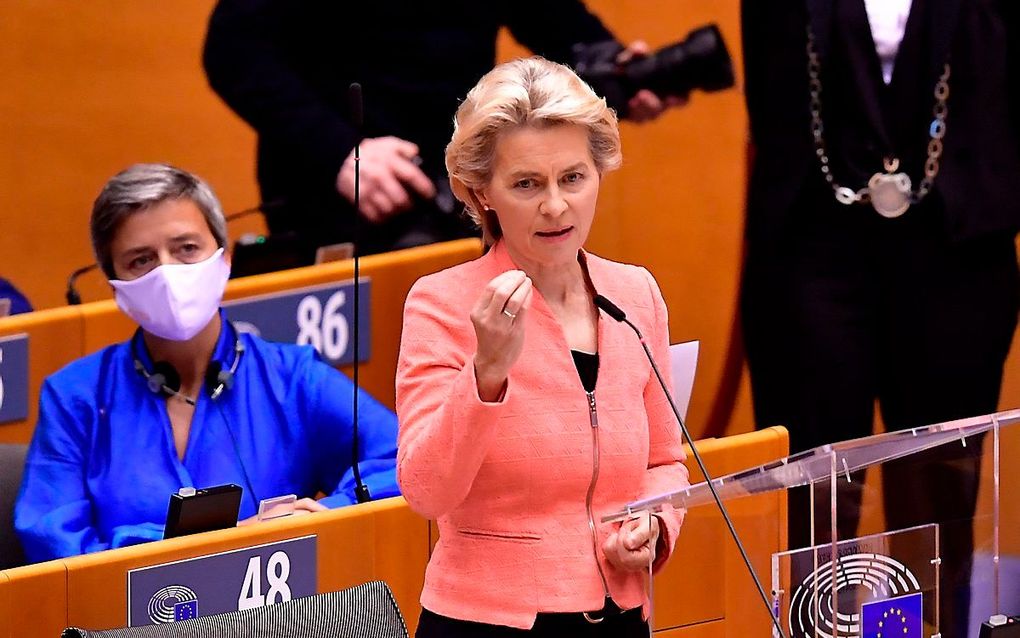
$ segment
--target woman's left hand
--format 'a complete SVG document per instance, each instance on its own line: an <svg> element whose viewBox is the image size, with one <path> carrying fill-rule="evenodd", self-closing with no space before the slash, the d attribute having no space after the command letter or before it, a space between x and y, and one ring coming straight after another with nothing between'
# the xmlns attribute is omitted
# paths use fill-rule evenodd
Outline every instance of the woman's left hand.
<svg viewBox="0 0 1020 638"><path fill-rule="evenodd" d="M603 550L607 560L613 566L626 571L640 571L646 569L655 559L656 548L660 532L658 517L654 516L643 515L623 522L618 530L612 533L603 544Z"/></svg>

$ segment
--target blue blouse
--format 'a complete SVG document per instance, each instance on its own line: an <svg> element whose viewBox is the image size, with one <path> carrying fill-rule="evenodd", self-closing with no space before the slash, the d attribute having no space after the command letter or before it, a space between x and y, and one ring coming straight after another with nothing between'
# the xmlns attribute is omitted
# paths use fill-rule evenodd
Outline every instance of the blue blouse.
<svg viewBox="0 0 1020 638"><path fill-rule="evenodd" d="M23 482L15 513L15 525L28 560L41 561L162 539L170 494L186 486L201 488L235 482L243 488L239 518L253 517L261 499L293 493L304 498L327 494L321 502L331 508L356 502L351 464L352 383L346 376L325 364L311 347L272 343L248 334L238 335L244 347L232 386L213 401L205 389L197 399L183 461L178 458L164 397L151 392L135 366L131 342L119 343L70 364L45 380L41 393L39 418L28 454ZM359 395L359 469L374 499L399 494L395 476L396 422L394 414L363 391ZM228 369L233 360L236 331L225 321L213 358ZM136 354L149 371L153 367L143 346Z"/></svg>

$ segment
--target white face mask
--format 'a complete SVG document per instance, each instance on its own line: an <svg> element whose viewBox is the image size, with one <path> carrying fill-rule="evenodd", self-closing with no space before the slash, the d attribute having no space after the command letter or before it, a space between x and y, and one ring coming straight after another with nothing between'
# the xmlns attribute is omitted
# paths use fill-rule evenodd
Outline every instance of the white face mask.
<svg viewBox="0 0 1020 638"><path fill-rule="evenodd" d="M148 332L162 338L175 341L186 341L198 334L209 322L217 312L229 277L230 268L223 256L224 249L220 248L206 260L192 264L163 264L138 279L129 281L111 280L117 304L122 311Z"/></svg>

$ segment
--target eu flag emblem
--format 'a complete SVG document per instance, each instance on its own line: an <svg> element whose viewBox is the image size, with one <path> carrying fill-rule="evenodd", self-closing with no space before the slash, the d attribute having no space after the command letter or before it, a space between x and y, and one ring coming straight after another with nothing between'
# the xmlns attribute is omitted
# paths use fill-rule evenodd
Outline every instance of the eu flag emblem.
<svg viewBox="0 0 1020 638"><path fill-rule="evenodd" d="M919 592L913 594L862 604L861 615L862 638L918 638L922 637L923 627L922 602L923 594Z"/></svg>
<svg viewBox="0 0 1020 638"><path fill-rule="evenodd" d="M198 616L198 600L191 600L177 603L173 606L174 614L174 620L177 621L195 618Z"/></svg>

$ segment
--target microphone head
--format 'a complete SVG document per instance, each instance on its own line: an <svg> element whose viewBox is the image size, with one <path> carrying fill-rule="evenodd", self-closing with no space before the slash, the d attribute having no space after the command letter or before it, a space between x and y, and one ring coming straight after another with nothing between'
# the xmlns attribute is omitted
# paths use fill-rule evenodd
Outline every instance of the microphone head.
<svg viewBox="0 0 1020 638"><path fill-rule="evenodd" d="M626 314L619 307L602 295L596 295L593 300L595 305L616 321L621 322L626 321Z"/></svg>
<svg viewBox="0 0 1020 638"><path fill-rule="evenodd" d="M220 376L223 372L222 365L219 361L211 361L207 367L204 380L207 387L211 392L213 387L221 384Z"/></svg>
<svg viewBox="0 0 1020 638"><path fill-rule="evenodd" d="M206 388L212 399L218 398L224 391L232 388L234 375L228 370L224 370L222 364L218 361L214 361L209 364L206 372L205 379Z"/></svg>
<svg viewBox="0 0 1020 638"><path fill-rule="evenodd" d="M159 373L155 373L149 375L146 379L147 386L150 391L156 394L163 394L163 388L166 384L166 380L163 374Z"/></svg>
<svg viewBox="0 0 1020 638"><path fill-rule="evenodd" d="M148 377L147 382L149 389L158 394L174 394L179 392L181 387L181 382L180 375L170 363L164 361L154 362L152 374Z"/></svg>
<svg viewBox="0 0 1020 638"><path fill-rule="evenodd" d="M67 287L65 293L65 299L69 305L80 305L82 302L80 295L76 288L77 279L81 276L99 267L99 263L94 263L87 266L81 267L73 271L69 276L67 282Z"/></svg>
<svg viewBox="0 0 1020 638"><path fill-rule="evenodd" d="M350 85L349 90L350 109L351 119L354 125L359 128L363 126L364 118L362 86L356 82Z"/></svg>

